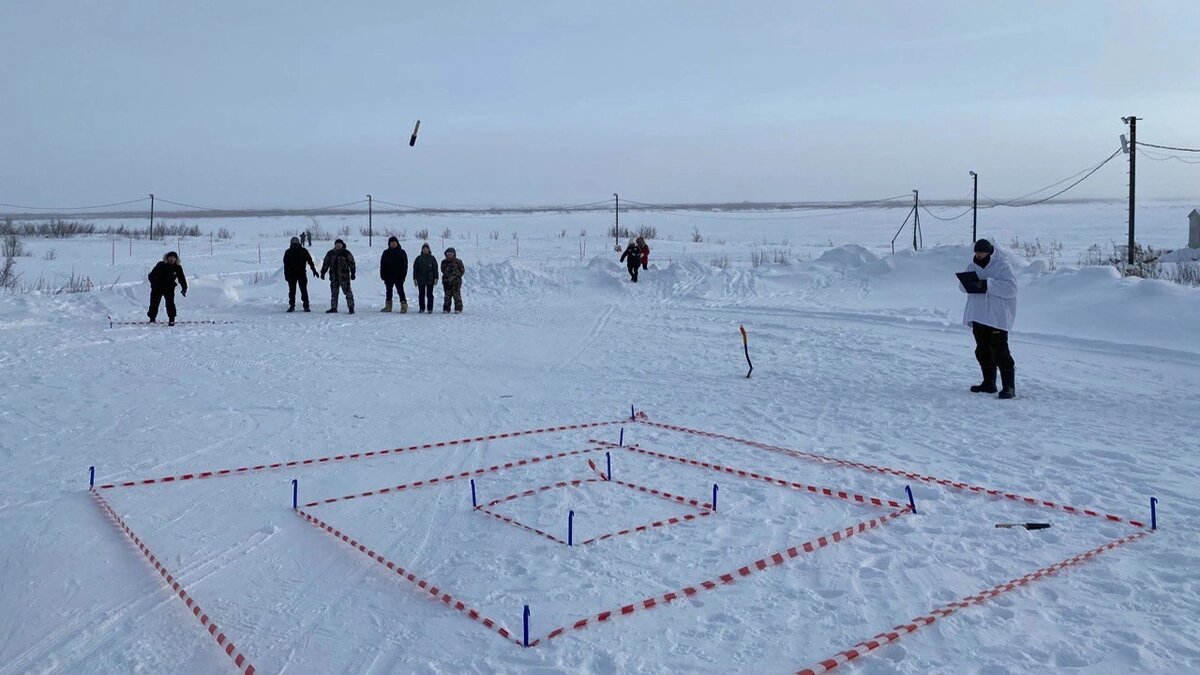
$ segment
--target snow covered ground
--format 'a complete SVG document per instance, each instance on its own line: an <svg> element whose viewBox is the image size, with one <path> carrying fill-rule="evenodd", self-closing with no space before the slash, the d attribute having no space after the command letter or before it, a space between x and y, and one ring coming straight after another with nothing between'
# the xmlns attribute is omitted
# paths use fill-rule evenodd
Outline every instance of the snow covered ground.
<svg viewBox="0 0 1200 675"><path fill-rule="evenodd" d="M1160 531L923 628L846 666L864 672L1185 672L1200 669L1200 471L1195 428L1200 415L1200 289L1118 277L1110 269L1073 266L1089 246L1123 239L1123 213L1111 204L987 211L981 236L1063 244L1054 262L1016 260L1022 296L1013 341L1020 398L1008 402L966 392L979 377L954 278L969 258L969 221L924 221L926 250L888 253L902 210L808 213L804 219L710 214L622 214L622 224L657 226L649 271L633 286L615 259L604 213L484 219L378 217L377 230L405 230L411 255L416 229L429 228L435 252L454 244L467 265L462 316L380 315L379 251L357 234L363 218L321 218L323 229L354 228L347 239L359 262L358 315L324 315L327 285L311 282L315 314L288 314L279 260L289 233L312 225L304 218L198 221L236 232L230 240L132 241L92 238L23 241L34 255L17 261L25 280L85 274L98 286L90 294L0 294L0 451L6 478L0 486L0 672L230 672L234 664L87 492L87 466L96 465L97 485L354 453L590 421L618 423L99 492L259 672L786 672L810 665L939 607L1136 532L1132 526L627 420L631 403L653 421L712 431L814 454L950 479L1148 522L1150 496L1159 498ZM663 454L904 503L910 485L919 511L742 577L736 570L779 551L896 512L668 459ZM521 638L523 605L530 605L531 649L518 646L291 511L291 480L297 479L301 505L438 477L438 482L303 509ZM108 318L139 321L149 292L143 276L167 248L179 249L192 286L179 318L231 324L109 327ZM1185 204L1144 208L1139 239L1160 248L1185 244ZM624 616L619 608L727 574L735 582ZM488 509L551 538L470 508L470 476L483 503L560 482L583 481L494 504ZM599 479L609 452L614 479L696 500L693 506ZM554 629L612 609L614 618L549 637ZM748 329L755 374L747 381L738 325ZM792 262L752 266L754 252L778 250ZM996 522L1050 521L1049 530L995 529ZM681 521L596 541L589 539L672 517ZM581 451L504 470L504 462ZM563 545L572 509L577 546ZM613 448L622 439L659 456ZM717 511L707 508L714 482L720 486Z"/></svg>

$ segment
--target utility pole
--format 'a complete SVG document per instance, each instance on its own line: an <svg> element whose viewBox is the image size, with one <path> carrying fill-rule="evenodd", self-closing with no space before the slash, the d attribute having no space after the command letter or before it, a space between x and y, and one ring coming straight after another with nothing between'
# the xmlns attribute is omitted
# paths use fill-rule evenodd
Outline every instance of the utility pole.
<svg viewBox="0 0 1200 675"><path fill-rule="evenodd" d="M150 203L150 219L149 238L152 242L153 238L154 216L155 195L153 193L149 193Z"/></svg>
<svg viewBox="0 0 1200 675"><path fill-rule="evenodd" d="M1128 208L1128 224L1127 261L1131 266L1135 261L1135 199L1136 177L1136 122L1140 119L1135 116L1121 118L1123 122L1127 123L1129 127L1129 143L1127 149L1129 157L1129 185Z"/></svg>
<svg viewBox="0 0 1200 675"><path fill-rule="evenodd" d="M368 237L369 247L372 247L373 233L373 196L367 193L368 201Z"/></svg>
<svg viewBox="0 0 1200 675"><path fill-rule="evenodd" d="M913 235L913 247L914 251L919 250L918 237L920 232L919 217L919 191L914 189L913 192L914 196L913 217L914 226ZM923 235L921 238L923 244Z"/></svg>
<svg viewBox="0 0 1200 675"><path fill-rule="evenodd" d="M614 233L615 251L621 251L620 246L619 237L620 233L619 228L619 197L617 193L613 193L614 199L614 216L615 220L614 229Z"/></svg>
<svg viewBox="0 0 1200 675"><path fill-rule="evenodd" d="M972 234L972 242L977 241L977 209L978 187L978 174L973 171L969 172L973 179L973 183Z"/></svg>

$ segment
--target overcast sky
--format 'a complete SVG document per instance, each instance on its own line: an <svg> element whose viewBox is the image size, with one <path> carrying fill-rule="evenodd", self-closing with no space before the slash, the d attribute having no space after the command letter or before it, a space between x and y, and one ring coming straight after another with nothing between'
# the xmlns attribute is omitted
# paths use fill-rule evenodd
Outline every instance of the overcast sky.
<svg viewBox="0 0 1200 675"><path fill-rule="evenodd" d="M50 206L110 202L156 193L169 199L211 206L322 205L359 199L365 194L416 205L574 203L610 198L613 191L641 201L820 200L884 198L917 188L930 197L957 198L970 191L969 169L981 173L980 189L997 199L1018 196L1098 162L1119 146L1123 115L1138 114L1140 141L1200 147L1200 1L1168 2L889 2L480 2L54 1L0 0L0 202ZM1200 165L1139 159L1139 196L1200 196ZM1127 183L1122 156L1070 195L1121 198ZM407 144L416 119L423 123L416 148Z"/></svg>

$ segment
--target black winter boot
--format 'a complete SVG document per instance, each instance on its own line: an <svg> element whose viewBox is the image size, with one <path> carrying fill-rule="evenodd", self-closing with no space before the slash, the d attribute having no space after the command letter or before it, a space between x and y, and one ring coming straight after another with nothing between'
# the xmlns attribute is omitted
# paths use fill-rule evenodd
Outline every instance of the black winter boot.
<svg viewBox="0 0 1200 675"><path fill-rule="evenodd" d="M998 391L994 381L990 382L985 381L978 385L974 385L969 388L972 393L995 393Z"/></svg>
<svg viewBox="0 0 1200 675"><path fill-rule="evenodd" d="M1010 399L1015 398L1015 370L1001 370L1002 388L998 396L999 399Z"/></svg>

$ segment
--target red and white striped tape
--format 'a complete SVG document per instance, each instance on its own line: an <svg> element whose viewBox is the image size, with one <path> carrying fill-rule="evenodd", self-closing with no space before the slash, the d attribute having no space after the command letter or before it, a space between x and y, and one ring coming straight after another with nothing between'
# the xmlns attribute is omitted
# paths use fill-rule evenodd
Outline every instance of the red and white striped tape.
<svg viewBox="0 0 1200 675"><path fill-rule="evenodd" d="M554 629L544 637L530 642L530 646L558 637L569 631L581 630L591 625L607 622L616 617L629 615L641 610L646 610L685 598L689 598L704 590L712 590L722 585L732 584L737 579L784 563L805 553L810 553L853 536L881 526L891 520L911 511L906 506L900 509L802 544L771 554L729 573L674 591L580 619L572 624Z"/></svg>
<svg viewBox="0 0 1200 675"><path fill-rule="evenodd" d="M470 618L509 641L521 646L521 641L512 635L510 631L498 622L483 615L475 609L456 599L446 592L391 561L320 519L300 509L295 509L296 513L315 526L339 539L419 588L437 600L465 614Z"/></svg>
<svg viewBox="0 0 1200 675"><path fill-rule="evenodd" d="M828 672L915 631L948 616L961 609L983 603L1001 594L1024 586L1064 569L1084 562L1098 555L1148 535L1150 530L1142 530L1055 564L998 585L980 593L966 597L933 610L928 615L915 618L910 623L897 626L891 630L877 635L812 666L799 670L797 675L815 675Z"/></svg>
<svg viewBox="0 0 1200 675"><path fill-rule="evenodd" d="M624 423L628 420L593 422L487 435L441 442L420 444L397 448L347 454L242 467L234 469L215 470L98 485L97 489L108 489L140 486L234 475L299 466L310 466L336 462L364 459L406 452L445 447L545 433L551 433L579 429L592 428Z"/></svg>
<svg viewBox="0 0 1200 675"><path fill-rule="evenodd" d="M728 435L692 429L680 426L653 422L646 419L639 419L639 421L650 426L711 438L729 441L774 452L778 452L800 458L873 472L887 474L991 496L1001 497L1031 505L1061 510L1072 514L1103 518L1111 522L1126 523L1139 528L1147 527L1143 522L1089 509L1060 504L1050 501L1016 494L922 474L858 462L761 443Z"/></svg>
<svg viewBox="0 0 1200 675"><path fill-rule="evenodd" d="M450 481L473 477L566 457L580 455L597 451L599 447L576 450L550 454L508 462L485 468L481 468L413 482L344 496L324 499L306 503L304 507L313 507L336 502L386 494L405 490L411 488L439 485Z"/></svg>
<svg viewBox="0 0 1200 675"><path fill-rule="evenodd" d="M902 504L895 500L887 500L875 497L866 496L847 491L808 485L793 481L786 480L759 473L729 467L709 462L676 456L643 448L638 445L619 446L601 441L593 441L603 446L621 449L658 458L765 482L792 489L840 499L854 503L881 507L902 508Z"/></svg>
<svg viewBox="0 0 1200 675"><path fill-rule="evenodd" d="M580 546L587 545L619 536L647 531L694 520L713 513L711 505L695 500L639 485L617 480L610 481L600 477L565 481L530 489L495 499L476 509L498 520L536 534L559 544L569 544L561 538L521 522L514 518L497 513L490 509L500 504L535 495L541 492L592 483L610 483L649 494L674 503L696 506L700 513L672 517L598 536L578 542Z"/></svg>
<svg viewBox="0 0 1200 675"><path fill-rule="evenodd" d="M90 493L104 512L121 528L170 587L185 604L192 614L199 619L201 624L223 650L233 661L240 671L248 675L252 675L256 672L249 660L219 628L159 561L138 536L116 513L104 498L93 489Z"/></svg>

